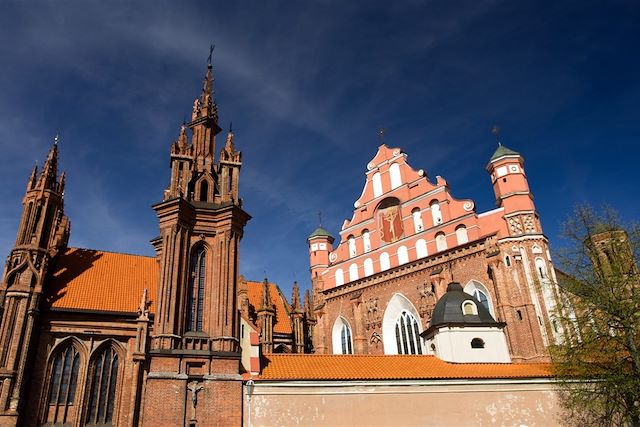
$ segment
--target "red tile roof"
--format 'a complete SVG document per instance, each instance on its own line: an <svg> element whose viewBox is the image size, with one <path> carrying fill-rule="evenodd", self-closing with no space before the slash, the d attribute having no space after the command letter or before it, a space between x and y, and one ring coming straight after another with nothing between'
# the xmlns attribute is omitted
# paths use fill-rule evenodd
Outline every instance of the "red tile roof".
<svg viewBox="0 0 640 427"><path fill-rule="evenodd" d="M315 355L290 354L268 354L264 359L266 363L259 379L268 380L382 380L405 379L468 379L543 378L552 377L550 364L523 364L469 363L459 364L446 362L434 356L418 355Z"/></svg>
<svg viewBox="0 0 640 427"><path fill-rule="evenodd" d="M148 299L155 300L159 269L155 258L143 256L75 248L68 248L65 252L58 256L53 267L53 280L48 283L45 292L45 303L48 307L57 308L137 313L144 288L148 289ZM154 311L153 300L149 310Z"/></svg>
<svg viewBox="0 0 640 427"><path fill-rule="evenodd" d="M292 334L292 327L289 315L290 311L290 307L277 285L273 283L268 283L272 303L275 305L276 317L274 327L274 333L279 333ZM250 304L254 307L256 311L260 309L262 301L263 282L247 281L247 296Z"/></svg>

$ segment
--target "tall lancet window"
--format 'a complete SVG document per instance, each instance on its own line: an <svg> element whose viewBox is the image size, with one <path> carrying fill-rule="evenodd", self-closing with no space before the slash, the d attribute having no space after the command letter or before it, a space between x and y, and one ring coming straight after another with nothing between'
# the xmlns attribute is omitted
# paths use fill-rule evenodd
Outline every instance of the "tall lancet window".
<svg viewBox="0 0 640 427"><path fill-rule="evenodd" d="M113 425L113 419L119 362L118 355L113 347L108 346L95 357L90 374L90 393L88 405L87 425L97 425L108 426Z"/></svg>
<svg viewBox="0 0 640 427"><path fill-rule="evenodd" d="M78 416L76 406L76 388L80 363L80 356L77 350L73 345L69 345L62 351L57 353L53 361L49 395L49 405L46 417L46 422L58 425L69 425L73 424Z"/></svg>
<svg viewBox="0 0 640 427"><path fill-rule="evenodd" d="M203 327L204 296L205 278L205 250L202 245L192 254L191 265L191 272L190 283L187 306L187 318L186 331L202 331Z"/></svg>

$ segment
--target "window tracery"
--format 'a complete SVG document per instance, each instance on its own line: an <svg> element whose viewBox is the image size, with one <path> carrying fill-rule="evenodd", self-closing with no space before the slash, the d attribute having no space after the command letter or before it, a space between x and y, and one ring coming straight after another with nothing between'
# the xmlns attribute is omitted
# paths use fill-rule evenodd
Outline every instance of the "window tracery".
<svg viewBox="0 0 640 427"><path fill-rule="evenodd" d="M346 320L340 315L336 320L333 327L332 334L333 354L353 354L353 348L351 328Z"/></svg>
<svg viewBox="0 0 640 427"><path fill-rule="evenodd" d="M397 347L398 349L398 354L422 354L418 323L415 317L407 311L403 311L396 321L395 330Z"/></svg>
<svg viewBox="0 0 640 427"><path fill-rule="evenodd" d="M67 347L57 353L53 360L50 379L50 385L47 412L45 415L45 422L57 425L62 425L73 424L76 420L78 408L76 392L80 365L80 355L77 348L73 344L69 344Z"/></svg>
<svg viewBox="0 0 640 427"><path fill-rule="evenodd" d="M97 425L106 426L113 425L113 419L115 403L119 363L118 354L112 346L108 346L95 356L90 373L90 382L87 387L90 391L87 407L87 425Z"/></svg>
<svg viewBox="0 0 640 427"><path fill-rule="evenodd" d="M200 245L194 252L191 259L191 271L190 284L187 301L187 310L186 331L203 331L203 325L204 301L205 277L205 264L206 252L204 246Z"/></svg>

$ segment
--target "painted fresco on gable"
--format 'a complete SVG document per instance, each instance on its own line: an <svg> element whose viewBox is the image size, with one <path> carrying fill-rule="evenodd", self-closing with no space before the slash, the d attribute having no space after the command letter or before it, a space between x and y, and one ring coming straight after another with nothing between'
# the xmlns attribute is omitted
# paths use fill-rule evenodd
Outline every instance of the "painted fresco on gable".
<svg viewBox="0 0 640 427"><path fill-rule="evenodd" d="M404 234L400 209L397 199L390 199L390 200L382 202L377 212L378 226L381 241L388 243L392 243L398 240L404 236Z"/></svg>

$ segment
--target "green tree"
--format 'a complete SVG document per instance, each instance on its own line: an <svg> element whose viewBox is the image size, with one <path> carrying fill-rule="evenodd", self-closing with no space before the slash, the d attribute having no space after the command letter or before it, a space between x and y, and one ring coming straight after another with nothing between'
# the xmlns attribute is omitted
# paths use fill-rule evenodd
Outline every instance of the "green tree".
<svg viewBox="0 0 640 427"><path fill-rule="evenodd" d="M560 400L565 409L564 420L567 424L607 426L612 425L640 426L640 278L636 261L640 244L640 228L635 225L623 226L614 211L607 209L597 213L587 205L575 209L574 215L564 224L564 235L572 244L557 257L564 274L557 275L563 303L558 307L556 315L561 318L565 333L563 342L551 349L555 370L560 386Z"/></svg>

